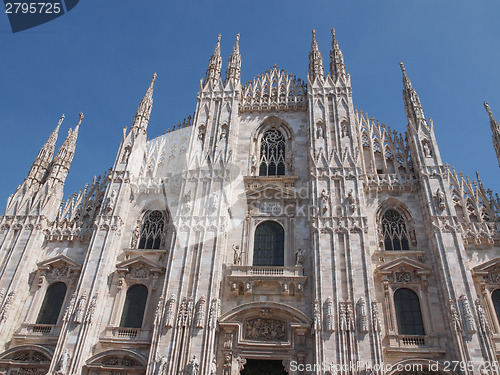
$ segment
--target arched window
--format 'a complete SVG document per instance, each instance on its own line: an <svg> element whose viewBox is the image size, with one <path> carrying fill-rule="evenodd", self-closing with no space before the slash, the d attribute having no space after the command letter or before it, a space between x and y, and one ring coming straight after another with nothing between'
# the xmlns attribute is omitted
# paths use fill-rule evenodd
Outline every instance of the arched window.
<svg viewBox="0 0 500 375"><path fill-rule="evenodd" d="M139 249L159 249L162 244L162 235L164 230L165 224L165 217L162 212L157 210L149 212L145 217L143 222L140 234Z"/></svg>
<svg viewBox="0 0 500 375"><path fill-rule="evenodd" d="M383 234L385 250L410 250L409 245L408 234L406 224L404 219L402 215L397 211L393 209L387 209L383 215L381 225L382 223L382 234Z"/></svg>
<svg viewBox="0 0 500 375"><path fill-rule="evenodd" d="M36 324L45 324L54 325L57 323L58 319L62 306L66 293L67 287L65 283L61 282L56 282L48 287L37 319Z"/></svg>
<svg viewBox="0 0 500 375"><path fill-rule="evenodd" d="M284 266L284 231L281 225L273 221L265 221L256 227L254 241L254 258L253 262L254 266Z"/></svg>
<svg viewBox="0 0 500 375"><path fill-rule="evenodd" d="M412 290L405 288L400 288L395 291L394 296L394 301L398 326L398 333L402 335L425 335L419 300L418 296Z"/></svg>
<svg viewBox="0 0 500 375"><path fill-rule="evenodd" d="M496 314L498 322L500 323L500 289L495 289L497 290L494 290L491 296L494 307Z"/></svg>
<svg viewBox="0 0 500 375"><path fill-rule="evenodd" d="M271 128L264 133L261 140L259 166L259 176L266 176L285 175L285 137L277 128Z"/></svg>
<svg viewBox="0 0 500 375"><path fill-rule="evenodd" d="M120 327L138 328L142 327L143 318L145 310L148 293L148 290L146 286L141 284L137 284L129 288L127 291L125 302L123 309L120 325Z"/></svg>

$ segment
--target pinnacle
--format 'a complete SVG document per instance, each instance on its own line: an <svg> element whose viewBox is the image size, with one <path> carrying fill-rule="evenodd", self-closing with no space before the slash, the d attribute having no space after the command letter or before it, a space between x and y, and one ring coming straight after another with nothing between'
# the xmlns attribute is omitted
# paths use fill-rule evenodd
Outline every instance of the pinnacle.
<svg viewBox="0 0 500 375"><path fill-rule="evenodd" d="M316 30L312 30L312 38L311 49L316 50L318 50L318 45L316 39Z"/></svg>
<svg viewBox="0 0 500 375"><path fill-rule="evenodd" d="M221 35L219 32L218 37L218 38L216 46L214 50L214 55L220 55L221 51L220 43L221 41Z"/></svg>

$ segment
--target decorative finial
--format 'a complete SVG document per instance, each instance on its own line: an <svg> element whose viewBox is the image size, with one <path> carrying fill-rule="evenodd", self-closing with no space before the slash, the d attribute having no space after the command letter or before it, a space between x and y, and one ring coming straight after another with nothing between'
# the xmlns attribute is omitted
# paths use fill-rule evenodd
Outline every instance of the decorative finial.
<svg viewBox="0 0 500 375"><path fill-rule="evenodd" d="M236 41L239 41L240 37L240 36L239 32L236 36Z"/></svg>
<svg viewBox="0 0 500 375"><path fill-rule="evenodd" d="M405 68L403 62L400 62L400 66L403 73L405 73Z"/></svg>
<svg viewBox="0 0 500 375"><path fill-rule="evenodd" d="M332 28L331 31L332 36L335 37L335 28Z"/></svg>
<svg viewBox="0 0 500 375"><path fill-rule="evenodd" d="M218 43L220 43L221 39L221 35L219 32L218 37Z"/></svg>
<svg viewBox="0 0 500 375"><path fill-rule="evenodd" d="M314 28L312 31L313 39L316 35L316 31Z"/></svg>
<svg viewBox="0 0 500 375"><path fill-rule="evenodd" d="M58 122L58 126L60 126L62 123L65 117L65 116L63 113Z"/></svg>
<svg viewBox="0 0 500 375"><path fill-rule="evenodd" d="M80 112L79 115L79 120L77 125L78 127L81 123L84 117L84 116L83 112Z"/></svg>
<svg viewBox="0 0 500 375"><path fill-rule="evenodd" d="M483 103L486 110L490 116L492 116L492 112L490 107L488 103L486 102Z"/></svg>
<svg viewBox="0 0 500 375"><path fill-rule="evenodd" d="M153 75L152 83L153 82L154 82L157 76L157 75L156 71Z"/></svg>

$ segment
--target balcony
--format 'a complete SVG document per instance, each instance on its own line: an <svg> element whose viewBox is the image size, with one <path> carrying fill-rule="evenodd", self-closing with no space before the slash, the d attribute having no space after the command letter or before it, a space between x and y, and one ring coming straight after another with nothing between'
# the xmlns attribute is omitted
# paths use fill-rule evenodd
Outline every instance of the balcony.
<svg viewBox="0 0 500 375"><path fill-rule="evenodd" d="M435 337L419 335L387 335L386 340L385 351L392 354L401 353L410 353L433 354L437 356L445 355L446 351L442 349L443 345L439 341L439 337Z"/></svg>
<svg viewBox="0 0 500 375"><path fill-rule="evenodd" d="M57 342L61 329L61 325L35 324L23 324L19 330L19 331L14 334L14 339L18 344L40 343L53 344Z"/></svg>
<svg viewBox="0 0 500 375"><path fill-rule="evenodd" d="M150 345L151 341L151 329L140 328L118 327L107 327L104 332L100 339L101 342L106 343L133 343L146 345Z"/></svg>
<svg viewBox="0 0 500 375"><path fill-rule="evenodd" d="M229 273L227 277L232 293L236 295L261 294L273 294L275 293L285 295L302 295L307 278L303 273L303 267L299 266L290 267L268 266L231 266L228 270Z"/></svg>

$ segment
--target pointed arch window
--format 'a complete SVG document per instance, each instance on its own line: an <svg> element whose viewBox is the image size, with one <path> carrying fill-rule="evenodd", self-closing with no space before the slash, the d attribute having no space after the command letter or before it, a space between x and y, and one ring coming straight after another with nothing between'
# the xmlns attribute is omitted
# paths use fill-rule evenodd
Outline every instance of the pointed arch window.
<svg viewBox="0 0 500 375"><path fill-rule="evenodd" d="M286 144L284 135L281 131L273 127L265 132L262 137L260 149L260 155L259 176L268 176L285 175L285 166Z"/></svg>
<svg viewBox="0 0 500 375"><path fill-rule="evenodd" d="M385 250L409 250L410 248L409 244L407 226L405 221L403 217L399 212L394 209L387 209L383 215L381 223L382 225L382 232L384 243Z"/></svg>
<svg viewBox="0 0 500 375"><path fill-rule="evenodd" d="M143 319L148 295L148 290L146 286L142 284L137 284L130 287L127 291L126 297L123 309L121 318L120 327L135 328L142 328Z"/></svg>
<svg viewBox="0 0 500 375"><path fill-rule="evenodd" d="M394 301L398 327L398 333L401 335L425 335L419 299L415 292L406 288L398 288L394 294Z"/></svg>
<svg viewBox="0 0 500 375"><path fill-rule="evenodd" d="M140 233L140 238L138 248L141 249L160 249L163 244L162 241L165 226L166 222L164 212L156 210L150 212L145 216Z"/></svg>
<svg viewBox="0 0 500 375"><path fill-rule="evenodd" d="M284 266L284 231L281 225L273 221L265 221L256 227L254 239L254 258L253 262L254 266Z"/></svg>
<svg viewBox="0 0 500 375"><path fill-rule="evenodd" d="M495 289L491 295L492 300L495 311L497 318L497 320L500 324L500 289Z"/></svg>
<svg viewBox="0 0 500 375"><path fill-rule="evenodd" d="M39 313L37 319L36 324L56 325L59 317L63 302L65 298L67 287L65 283L61 282L57 282L52 284L48 287Z"/></svg>

